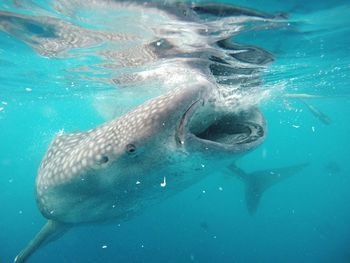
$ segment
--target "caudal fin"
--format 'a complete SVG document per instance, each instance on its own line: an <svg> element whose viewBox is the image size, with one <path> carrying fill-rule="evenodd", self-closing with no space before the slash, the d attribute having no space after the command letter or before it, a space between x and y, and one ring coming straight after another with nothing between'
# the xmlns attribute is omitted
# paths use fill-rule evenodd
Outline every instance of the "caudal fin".
<svg viewBox="0 0 350 263"><path fill-rule="evenodd" d="M307 163L291 166L274 169L270 169L266 170L256 171L248 174L234 164L229 167L233 172L236 176L244 182L245 186L245 193L246 205L248 210L251 215L255 214L256 212L262 196L265 191L272 186L292 176L300 171L308 165Z"/></svg>
<svg viewBox="0 0 350 263"><path fill-rule="evenodd" d="M64 233L68 228L66 225L55 221L49 220L48 221L42 228L39 232L29 243L16 257L14 260L14 263L22 263L26 261L35 251L44 245L54 240Z"/></svg>

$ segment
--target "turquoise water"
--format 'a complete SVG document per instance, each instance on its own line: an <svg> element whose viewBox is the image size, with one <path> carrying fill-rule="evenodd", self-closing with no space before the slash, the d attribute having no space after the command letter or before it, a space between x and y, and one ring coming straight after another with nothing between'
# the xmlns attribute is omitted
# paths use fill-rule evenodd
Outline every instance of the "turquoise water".
<svg viewBox="0 0 350 263"><path fill-rule="evenodd" d="M350 213L348 201L350 197L349 137L350 31L350 4L346 1L311 1L303 3L292 1L234 1L229 3L273 14L281 12L288 14L288 18L277 21L244 20L238 23L245 26L230 34L235 43L256 46L273 54L275 61L258 69L263 83L238 91L240 104L252 103L262 109L268 124L268 136L264 143L238 160L236 164L247 173L304 163L310 164L293 176L273 186L264 193L256 213L251 216L246 208L243 184L228 170L214 170L211 176L127 221L109 225L92 225L77 227L66 233L63 237L41 249L30 258L28 262L272 262L350 262ZM163 66L157 59L154 63L123 65L121 57L107 56L104 52L124 49L152 38L151 30L140 31L139 23L132 20L133 14L115 12L111 4L100 6L92 2L68 1L0 1L0 197L1 209L0 226L0 262L10 262L46 222L36 206L34 188L37 170L51 140L62 129L68 132L93 128L114 116L118 116L144 101L175 87L180 80L169 77L153 82L153 77L130 83L121 80L121 75L146 72L149 67ZM67 23L71 26L64 29L68 36L63 40L40 45ZM99 33L132 34L140 38L121 41L105 41L108 37ZM187 20L171 26L173 30L191 28ZM238 103L228 96L220 103L234 107ZM185 42L191 33L177 38ZM227 90L227 85L221 87L223 92Z"/></svg>

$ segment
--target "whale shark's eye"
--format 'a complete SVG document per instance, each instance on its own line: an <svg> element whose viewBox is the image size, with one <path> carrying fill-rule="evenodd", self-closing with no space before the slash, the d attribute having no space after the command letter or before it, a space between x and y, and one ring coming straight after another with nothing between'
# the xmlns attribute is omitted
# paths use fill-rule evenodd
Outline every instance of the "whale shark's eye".
<svg viewBox="0 0 350 263"><path fill-rule="evenodd" d="M102 163L107 163L109 160L108 156L102 156L101 160L99 161Z"/></svg>
<svg viewBox="0 0 350 263"><path fill-rule="evenodd" d="M98 161L97 162L99 165L106 164L109 160L108 156L100 156L99 158L98 156Z"/></svg>
<svg viewBox="0 0 350 263"><path fill-rule="evenodd" d="M136 146L132 144L128 144L126 147L126 151L129 153L134 153L136 150Z"/></svg>

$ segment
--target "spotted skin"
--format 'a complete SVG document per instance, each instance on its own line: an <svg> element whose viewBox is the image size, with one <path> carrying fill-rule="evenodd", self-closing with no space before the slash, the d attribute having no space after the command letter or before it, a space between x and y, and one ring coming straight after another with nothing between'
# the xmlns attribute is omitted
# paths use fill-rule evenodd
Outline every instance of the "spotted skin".
<svg viewBox="0 0 350 263"><path fill-rule="evenodd" d="M120 191L129 191L129 184L134 184L137 178L141 180L146 171L151 171L165 165L166 158L162 160L162 156L168 156L169 150L176 147L175 135L177 122L181 119L181 116L192 103L202 97L205 90L204 86L198 85L191 88L176 90L152 100L138 107L134 110L119 118L89 131L67 134L60 132L51 144L41 164L36 181L36 188L37 202L40 210L46 218L66 223L76 223L108 220L122 215L123 209L110 209L114 202L118 202L127 210L132 202L125 200ZM149 185L158 184L159 176L148 175ZM128 198L136 201L138 199L129 194ZM100 211L96 213L96 207L100 207ZM144 196L143 190L141 192L140 196ZM136 161L139 166L134 166Z"/></svg>

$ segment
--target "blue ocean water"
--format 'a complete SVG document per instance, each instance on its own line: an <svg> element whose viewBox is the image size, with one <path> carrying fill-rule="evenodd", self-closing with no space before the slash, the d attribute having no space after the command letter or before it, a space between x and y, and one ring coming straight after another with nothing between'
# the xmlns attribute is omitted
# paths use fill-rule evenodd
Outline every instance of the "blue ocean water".
<svg viewBox="0 0 350 263"><path fill-rule="evenodd" d="M238 160L236 164L247 173L309 162L307 167L288 179L273 186L264 193L256 213L251 216L247 210L244 197L244 185L227 169L213 171L211 176L125 222L113 224L99 224L76 227L60 238L37 251L27 262L275 262L350 262L350 213L348 201L350 197L349 134L350 37L350 4L345 1L310 1L303 3L295 1L226 1L224 3L246 7L273 14L281 12L289 15L281 24L266 23L247 25L251 30L238 29L234 37L235 42L258 47L273 53L275 61L261 71L263 98L258 104L268 122L268 136L264 143ZM0 200L1 206L0 229L0 262L11 262L19 252L35 235L46 221L37 208L35 200L35 178L40 163L53 137L62 129L68 132L93 128L102 123L110 116L110 104L118 105L116 116L164 91L142 81L123 88L119 78L123 72L146 72L145 65L136 65L137 69L120 66L107 66L113 58L100 55L107 50L123 50L122 44L99 42L104 37L96 34L89 39L83 39L92 32L135 33L138 28L128 27L129 20L122 26L113 22L114 16L123 21L123 14L110 14L107 6L100 7L93 1L84 3L95 8L83 9L81 1L63 1L0 1ZM42 45L41 38L50 39L50 34L55 33L61 22L68 22L72 25L62 46L49 41ZM63 45L75 31L78 37L77 44ZM254 98L254 90L244 96ZM54 17L54 21L44 19ZM150 37L146 31L144 38Z"/></svg>

